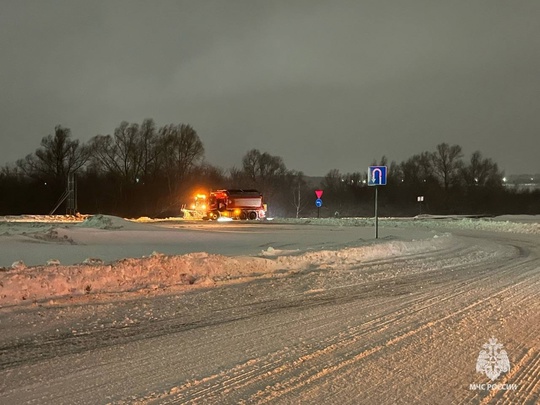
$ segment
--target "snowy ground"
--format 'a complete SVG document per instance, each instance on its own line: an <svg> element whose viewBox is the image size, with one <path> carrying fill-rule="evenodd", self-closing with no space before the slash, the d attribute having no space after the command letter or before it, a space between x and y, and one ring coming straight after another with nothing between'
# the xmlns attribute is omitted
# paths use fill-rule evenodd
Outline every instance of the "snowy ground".
<svg viewBox="0 0 540 405"><path fill-rule="evenodd" d="M0 217L0 399L0 403L336 403L538 403L540 396L540 218L517 216L482 219L455 217L381 218L380 239L375 241L372 218L283 220L227 223L142 219L131 221L108 216L76 217ZM511 391L469 390L469 384L490 381L474 371L479 349L494 335L505 345L513 368L496 381L519 386Z"/></svg>

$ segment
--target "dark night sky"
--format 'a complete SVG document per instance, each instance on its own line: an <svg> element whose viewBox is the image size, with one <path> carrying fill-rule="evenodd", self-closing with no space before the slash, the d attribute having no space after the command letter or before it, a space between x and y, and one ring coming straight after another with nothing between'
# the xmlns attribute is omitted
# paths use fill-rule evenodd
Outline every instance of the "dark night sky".
<svg viewBox="0 0 540 405"><path fill-rule="evenodd" d="M97 134L110 134L121 121L138 122L153 117L159 126L170 123L189 123L196 129L205 145L207 161L225 168L240 164L241 156L252 147L283 157L288 168L320 176L336 167L343 172L364 171L372 160L386 154L390 160L400 161L443 142L462 144L467 156L478 148L509 174L540 172L540 1L461 0L453 1L422 0L284 1L160 1L110 0L104 1L0 0L0 165L17 160L36 150L42 137L50 134L58 123L72 129L73 137L85 141Z"/></svg>

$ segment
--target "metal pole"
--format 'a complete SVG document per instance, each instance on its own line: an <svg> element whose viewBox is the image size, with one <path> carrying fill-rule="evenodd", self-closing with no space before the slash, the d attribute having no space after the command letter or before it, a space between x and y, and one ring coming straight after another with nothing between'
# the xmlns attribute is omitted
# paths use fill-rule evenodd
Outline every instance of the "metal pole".
<svg viewBox="0 0 540 405"><path fill-rule="evenodd" d="M68 191L68 195L66 209L66 214L71 215L74 213L74 184L73 173L70 172L68 175L68 186L67 184Z"/></svg>
<svg viewBox="0 0 540 405"><path fill-rule="evenodd" d="M375 232L376 230L375 236L377 240L378 238L378 186L375 186Z"/></svg>
<svg viewBox="0 0 540 405"><path fill-rule="evenodd" d="M75 176L74 177L74 214L77 214L78 210L78 206L77 201L78 197L77 196L77 184Z"/></svg>
<svg viewBox="0 0 540 405"><path fill-rule="evenodd" d="M317 207L317 218L320 218L320 207Z"/></svg>

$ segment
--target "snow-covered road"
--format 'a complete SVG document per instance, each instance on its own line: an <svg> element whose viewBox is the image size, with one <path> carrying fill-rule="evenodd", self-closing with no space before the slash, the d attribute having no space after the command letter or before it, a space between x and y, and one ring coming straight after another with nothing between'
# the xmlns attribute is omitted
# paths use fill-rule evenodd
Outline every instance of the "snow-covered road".
<svg viewBox="0 0 540 405"><path fill-rule="evenodd" d="M232 256L243 255L255 255L270 247L281 250L297 250L301 251L362 245L374 239L374 230L366 227L320 226L312 224L283 224L268 222L240 222L222 223L174 221L150 223L135 223L111 217L97 219L89 224L74 224L34 223L25 224L0 221L0 267L7 267L20 260L30 266L43 265L51 259L57 260L62 264L70 264L81 263L89 257L98 258L106 262L130 257L134 258L151 255L154 251L170 255L176 255L197 252L202 252ZM400 239L405 240L433 236L428 229L415 230L403 228L391 228L381 230L381 239Z"/></svg>
<svg viewBox="0 0 540 405"><path fill-rule="evenodd" d="M533 233L513 233L457 228L449 235L438 229L407 227L408 234L428 237L421 241L398 240L398 234L374 248L355 236L373 229L292 226L267 234L267 245L253 232L246 233L255 250L267 249L262 259L276 263L267 276L260 275L171 294L155 292L76 296L71 299L5 307L1 310L0 363L0 403L52 403L342 403L358 404L463 403L501 403L534 404L540 401L540 235ZM483 390L470 387L492 381L475 370L479 350L493 336L504 345L512 368L499 376L495 383L508 384L509 390ZM312 244L315 233L334 247L333 253L317 251ZM291 256L272 256L267 247L306 250ZM235 229L231 239L242 238L243 231ZM355 240L358 247L336 250L338 244L353 246ZM305 239L291 247L289 240Z"/></svg>

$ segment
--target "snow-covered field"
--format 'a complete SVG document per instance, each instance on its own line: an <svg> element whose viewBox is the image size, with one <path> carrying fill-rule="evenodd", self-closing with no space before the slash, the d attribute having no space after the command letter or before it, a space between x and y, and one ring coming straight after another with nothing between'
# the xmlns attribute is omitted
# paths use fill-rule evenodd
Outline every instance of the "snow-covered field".
<svg viewBox="0 0 540 405"><path fill-rule="evenodd" d="M0 403L296 403L300 402L395 403L537 403L540 393L540 218L532 216L511 216L479 219L455 217L380 218L380 239L374 240L373 218L296 219L229 223L142 219L134 220L98 215L79 217L0 217ZM518 384L519 389L508 391L469 390L469 383L486 382L486 377L474 372L477 353L492 334L504 343L514 367L498 381Z"/></svg>
<svg viewBox="0 0 540 405"><path fill-rule="evenodd" d="M101 293L119 293L154 290L159 291L182 288L188 284L191 288L250 277L266 277L277 272L296 271L328 261L327 266L341 266L346 261L370 260L437 248L443 242L435 240L440 233L426 231L394 229L376 243L373 239L373 229L343 227L341 222L331 229L305 224L308 220L259 223L215 223L170 221L131 221L115 217L97 215L75 223L69 217L63 222L61 217L55 219L31 217L25 223L22 218L0 223L0 264L7 270L2 274L0 305L4 306L22 302Z"/></svg>
<svg viewBox="0 0 540 405"><path fill-rule="evenodd" d="M428 217L403 219L382 218L380 222L382 240L373 240L373 220L368 218L318 219L281 219L263 223L217 223L184 221L176 219L152 220L145 218L130 220L109 216L97 215L84 217L44 216L4 217L0 224L0 263L7 271L2 274L0 305L7 306L25 301L33 302L62 297L106 293L118 293L156 291L210 286L220 282L270 276L278 272L297 271L313 266L340 267L348 263L416 253L452 244L451 238L436 239L441 235L447 237L434 229L471 229L540 234L540 223L533 217L521 217L509 221L446 217Z"/></svg>

